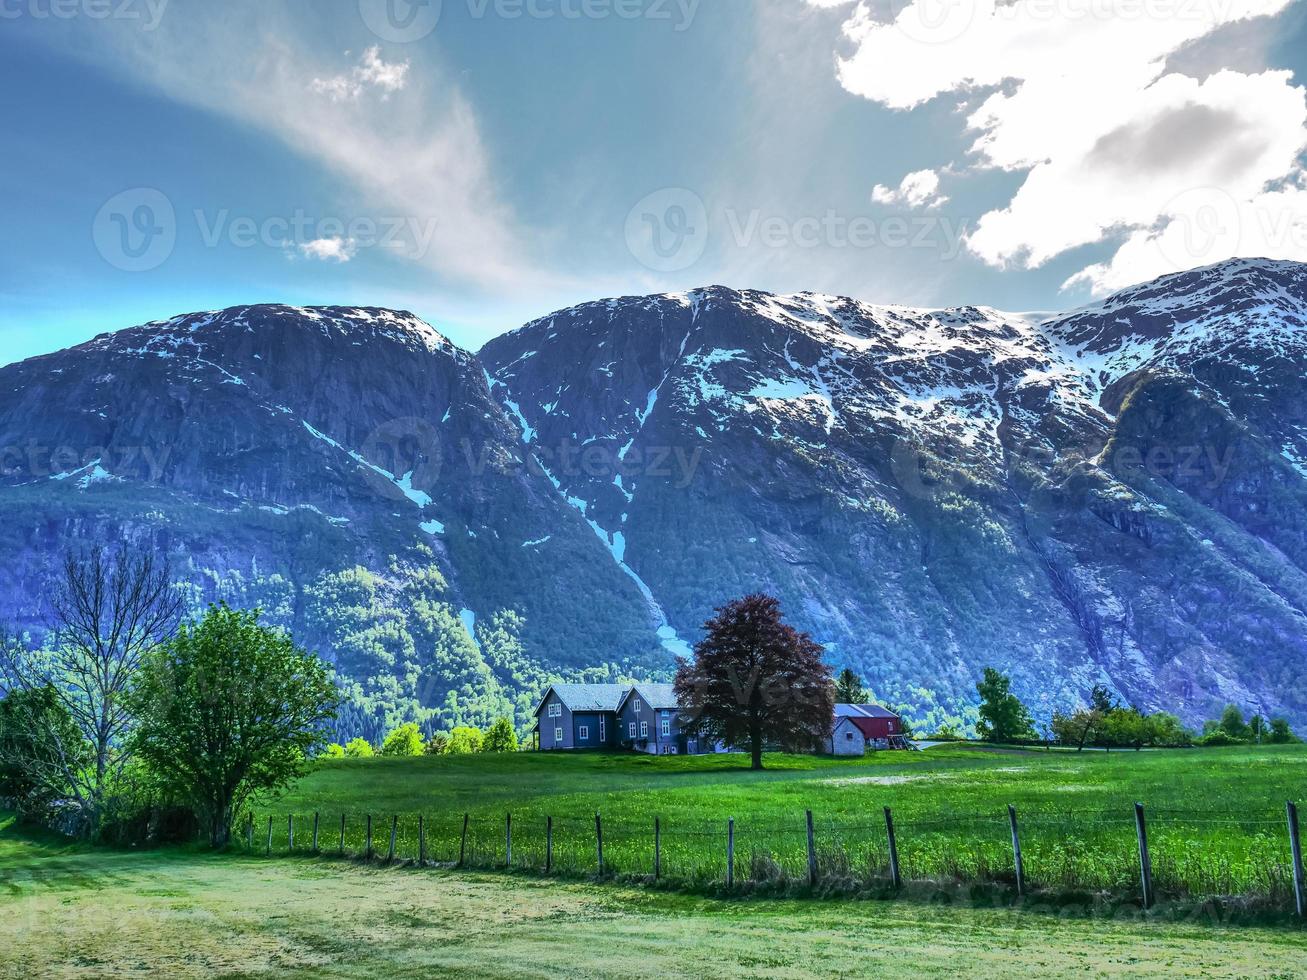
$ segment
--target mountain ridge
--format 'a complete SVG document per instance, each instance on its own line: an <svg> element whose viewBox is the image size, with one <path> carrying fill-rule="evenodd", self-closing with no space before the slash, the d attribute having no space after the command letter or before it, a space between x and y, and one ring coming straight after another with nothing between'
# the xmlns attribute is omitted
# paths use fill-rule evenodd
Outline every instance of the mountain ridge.
<svg viewBox="0 0 1307 980"><path fill-rule="evenodd" d="M879 696L908 705L924 724L973 718L974 681L983 665L1004 667L1042 718L1105 682L1128 700L1198 719L1224 699L1307 719L1307 691L1295 679L1307 656L1305 488L1307 265L1240 260L1147 283L1064 315L1009 314L978 305L919 311L815 293L780 295L721 287L583 303L534 320L468 353L411 313L368 307L241 306L163 319L0 369L0 492L18 519L0 533L0 616L36 630L51 555L82 542L128 540L175 554L196 603L219 597L261 606L336 663L351 698L342 733L374 732L403 719L434 727L511 712L525 725L532 695L549 679L664 676L716 603L742 591L776 591L794 620L870 681ZM29 446L73 449L59 465L31 463Z"/></svg>

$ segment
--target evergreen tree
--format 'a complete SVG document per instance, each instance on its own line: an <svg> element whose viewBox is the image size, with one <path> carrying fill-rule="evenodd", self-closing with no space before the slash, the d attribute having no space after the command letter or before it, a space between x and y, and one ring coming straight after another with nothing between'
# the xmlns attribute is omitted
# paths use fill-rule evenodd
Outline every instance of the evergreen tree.
<svg viewBox="0 0 1307 980"><path fill-rule="evenodd" d="M869 698L858 675L850 668L846 667L841 671L836 680L836 702L844 704L864 704L868 702Z"/></svg>
<svg viewBox="0 0 1307 980"><path fill-rule="evenodd" d="M510 720L506 718L499 718L486 733L482 745L482 751L489 753L503 753L516 752L518 748L518 738Z"/></svg>

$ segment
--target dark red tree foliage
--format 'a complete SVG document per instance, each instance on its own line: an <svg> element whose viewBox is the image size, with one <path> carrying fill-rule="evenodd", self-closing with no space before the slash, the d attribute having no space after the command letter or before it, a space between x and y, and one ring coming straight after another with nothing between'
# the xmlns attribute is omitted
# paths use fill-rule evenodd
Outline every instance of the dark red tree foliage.
<svg viewBox="0 0 1307 980"><path fill-rule="evenodd" d="M777 598L756 593L718 608L717 614L704 625L705 637L695 648L693 661L680 660L674 685L684 728L700 738L751 751L753 769L761 769L763 746L775 746L787 751L813 751L830 736L833 724L834 690L830 669L823 661L823 646L784 623Z"/></svg>

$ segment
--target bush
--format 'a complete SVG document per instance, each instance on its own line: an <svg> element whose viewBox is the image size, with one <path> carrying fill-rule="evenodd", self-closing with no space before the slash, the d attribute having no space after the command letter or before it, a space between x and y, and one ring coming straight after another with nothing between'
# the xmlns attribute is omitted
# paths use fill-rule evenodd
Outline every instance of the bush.
<svg viewBox="0 0 1307 980"><path fill-rule="evenodd" d="M1197 739L1196 744L1205 747L1217 747L1241 745L1248 744L1242 739L1234 738L1222 729L1218 728Z"/></svg>
<svg viewBox="0 0 1307 980"><path fill-rule="evenodd" d="M417 724L410 722L401 725L387 735L381 748L380 755L387 757L412 757L422 755L424 750L424 743Z"/></svg>
<svg viewBox="0 0 1307 980"><path fill-rule="evenodd" d="M450 739L448 734L444 732L436 732L430 737L425 746L425 753L428 755L439 755L446 754L448 750Z"/></svg>
<svg viewBox="0 0 1307 980"><path fill-rule="evenodd" d="M344 758L346 754L344 747L338 743L332 743L327 746L321 757L332 759L337 759Z"/></svg>
<svg viewBox="0 0 1307 980"><path fill-rule="evenodd" d="M461 726L454 728L450 734L446 753L452 755L476 753L482 751L484 737L482 731L474 727Z"/></svg>
<svg viewBox="0 0 1307 980"><path fill-rule="evenodd" d="M518 738L510 720L506 718L501 718L486 732L483 742L482 751L490 753L506 753L518 751Z"/></svg>
<svg viewBox="0 0 1307 980"><path fill-rule="evenodd" d="M375 752L372 745L365 739L360 737L353 739L344 746L344 756L347 758L370 758L374 756Z"/></svg>

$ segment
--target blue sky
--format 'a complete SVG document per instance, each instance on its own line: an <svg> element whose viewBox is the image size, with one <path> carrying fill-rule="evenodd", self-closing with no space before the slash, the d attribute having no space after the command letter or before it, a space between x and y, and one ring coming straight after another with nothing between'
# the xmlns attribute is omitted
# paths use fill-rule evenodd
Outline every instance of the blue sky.
<svg viewBox="0 0 1307 980"><path fill-rule="evenodd" d="M821 290L877 302L931 306L973 303L1021 310L1070 308L1133 281L1242 253L1307 259L1307 3L1288 0L910 0L435 0L421 7L404 0L0 0L0 172L6 233L0 240L0 364L71 345L101 332L183 312L261 301L410 308L469 349L542 313L586 299L720 283L780 291Z"/></svg>

